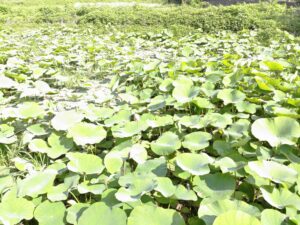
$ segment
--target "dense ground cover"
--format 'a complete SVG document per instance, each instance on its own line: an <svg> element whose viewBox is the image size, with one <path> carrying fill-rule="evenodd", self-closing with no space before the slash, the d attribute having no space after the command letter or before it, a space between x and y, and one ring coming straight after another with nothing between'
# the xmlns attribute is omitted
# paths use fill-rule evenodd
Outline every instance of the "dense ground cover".
<svg viewBox="0 0 300 225"><path fill-rule="evenodd" d="M63 27L36 29L20 33L2 31L0 35L0 149L1 153L0 182L1 201L0 206L0 221L4 224L38 224L123 225L180 225L184 224L229 225L268 225L299 224L300 199L299 194L300 159L299 148L300 127L299 123L300 85L299 71L300 43L294 36L283 32L266 47L260 41L255 30L236 33L224 32L209 35L201 32L178 39L173 37L170 32L141 34L114 31L100 35L97 30Z"/></svg>
<svg viewBox="0 0 300 225"><path fill-rule="evenodd" d="M229 30L234 32L246 29L260 29L266 34L272 37L278 28L289 32L298 35L300 28L300 20L299 11L294 8L287 8L283 5L260 3L262 4L241 5L225 7L207 6L208 7L194 6L186 6L164 5L161 7L147 8L149 7L121 7L117 8L103 7L99 8L95 7L79 8L75 8L73 2L62 4L51 4L47 5L39 4L17 4L3 3L0 7L0 25L3 29L12 27L16 29L27 27L39 27L45 24L68 24L74 26L86 27L91 25L96 26L101 29L109 24L114 26L123 31L147 31L151 30L160 32L167 28L173 30L177 36L184 36L188 33L200 29L205 32L212 33L222 30Z"/></svg>

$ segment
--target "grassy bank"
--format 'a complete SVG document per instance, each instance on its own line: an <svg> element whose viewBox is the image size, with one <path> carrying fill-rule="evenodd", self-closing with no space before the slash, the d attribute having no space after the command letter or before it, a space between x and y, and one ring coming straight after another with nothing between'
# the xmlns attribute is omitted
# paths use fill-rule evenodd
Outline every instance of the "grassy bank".
<svg viewBox="0 0 300 225"><path fill-rule="evenodd" d="M158 8L148 8L139 6L114 8L109 7L93 8L81 8L77 9L73 7L73 1L62 1L66 4L55 4L54 0L51 4L47 5L43 4L37 4L33 5L27 4L16 4L2 2L0 9L0 23L3 28L12 27L16 29L25 27L40 26L47 24L67 24L77 26L95 26L99 29L103 29L106 25L112 25L123 30L134 31L150 31L149 26L154 31L160 31L164 29L170 29L176 33L183 34L199 29L208 33L213 33L224 30L227 30L235 32L247 29L258 29L265 32L267 36L272 36L277 28L287 31L293 34L299 35L300 31L300 15L296 8L287 8L283 5L269 4L265 3L248 5L247 4L224 7L217 7L213 6L205 7L177 6L165 6Z"/></svg>

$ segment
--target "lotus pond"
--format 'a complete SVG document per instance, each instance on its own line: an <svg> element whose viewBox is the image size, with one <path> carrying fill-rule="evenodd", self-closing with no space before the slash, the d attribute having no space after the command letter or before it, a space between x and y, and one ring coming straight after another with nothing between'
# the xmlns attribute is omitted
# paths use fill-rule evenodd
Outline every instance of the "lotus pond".
<svg viewBox="0 0 300 225"><path fill-rule="evenodd" d="M178 39L167 31L160 34L142 34L113 31L104 35L92 30L61 27L32 30L20 33L1 31L0 38L0 223L7 225L22 224L61 225L65 224L94 225L291 225L300 224L300 127L299 123L300 101L300 41L286 33L266 46L260 43L255 32L207 34L201 32Z"/></svg>

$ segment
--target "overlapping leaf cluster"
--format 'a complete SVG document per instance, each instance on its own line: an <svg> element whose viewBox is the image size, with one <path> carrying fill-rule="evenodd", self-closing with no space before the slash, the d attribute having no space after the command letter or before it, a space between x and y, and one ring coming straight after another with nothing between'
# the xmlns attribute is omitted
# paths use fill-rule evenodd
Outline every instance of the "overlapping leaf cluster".
<svg viewBox="0 0 300 225"><path fill-rule="evenodd" d="M299 189L300 167L299 141L300 133L299 117L300 95L300 44L288 35L266 47L257 43L254 33L231 34L227 33L211 36L201 34L191 35L177 41L168 33L143 35L115 33L100 36L91 31L63 29L59 31L36 31L24 35L1 34L0 97L0 145L2 160L0 171L0 223L5 224L31 223L35 219L39 224L120 225L152 224L161 225L205 224L210 225L265 225L300 224L300 202ZM108 91L105 82L99 83L99 77L110 80Z"/></svg>

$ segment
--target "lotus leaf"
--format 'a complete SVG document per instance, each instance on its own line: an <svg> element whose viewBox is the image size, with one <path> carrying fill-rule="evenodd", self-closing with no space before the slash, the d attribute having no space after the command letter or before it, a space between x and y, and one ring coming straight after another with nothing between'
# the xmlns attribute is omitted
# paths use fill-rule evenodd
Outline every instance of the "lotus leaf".
<svg viewBox="0 0 300 225"><path fill-rule="evenodd" d="M119 125L121 124L129 121L131 116L131 112L127 110L121 110L116 114L114 115L110 118L106 120L105 121L105 125L107 126L111 126L115 124L119 124Z"/></svg>
<svg viewBox="0 0 300 225"><path fill-rule="evenodd" d="M96 144L101 142L106 136L106 134L107 134L105 130L102 126L98 126L93 124L84 122L80 122L75 124L68 129L68 137L72 137L75 143L78 145Z"/></svg>
<svg viewBox="0 0 300 225"><path fill-rule="evenodd" d="M143 225L151 224L160 225L184 225L185 223L182 217L174 210L170 209L166 209L155 206L146 205L142 205L134 208L130 215L128 219L128 225L134 225L138 224Z"/></svg>
<svg viewBox="0 0 300 225"><path fill-rule="evenodd" d="M139 164L141 164L145 162L146 162L148 156L147 153L146 149L140 144L136 144L132 146L130 150L130 158L131 158Z"/></svg>
<svg viewBox="0 0 300 225"><path fill-rule="evenodd" d="M70 139L64 136L59 134L60 133L53 132L48 138L48 142L51 147L47 151L47 155L51 158L57 158L71 150L73 146L73 142L72 139Z"/></svg>
<svg viewBox="0 0 300 225"><path fill-rule="evenodd" d="M93 204L86 209L85 209L81 215L78 220L78 225L97 225L100 223L103 225L126 225L127 216L126 215L124 211L119 208L111 208L107 206L103 203L102 202L98 202Z"/></svg>
<svg viewBox="0 0 300 225"><path fill-rule="evenodd" d="M167 155L171 154L181 147L181 143L177 135L171 132L166 132L160 136L156 141L151 143L151 148L154 153L158 155Z"/></svg>
<svg viewBox="0 0 300 225"><path fill-rule="evenodd" d="M0 222L4 224L18 224L23 220L30 220L33 218L33 214L35 206L32 202L24 198L8 198L10 199L6 199L6 201L2 201L0 204Z"/></svg>
<svg viewBox="0 0 300 225"><path fill-rule="evenodd" d="M267 141L272 147L276 147L283 144L294 145L299 137L300 137L300 126L298 122L294 119L286 117L277 117L270 119L262 118L255 121L252 125L251 129L252 133L255 137L261 141Z"/></svg>
<svg viewBox="0 0 300 225"><path fill-rule="evenodd" d="M263 198L271 205L276 208L281 209L282 209L286 207L293 207L299 210L300 208L300 197L296 194L292 193L292 192L285 188L281 188L279 189L269 186L264 186L260 188Z"/></svg>
<svg viewBox="0 0 300 225"><path fill-rule="evenodd" d="M57 113L51 121L51 124L55 130L60 131L65 131L77 123L81 122L84 117L80 112L78 112L71 110L73 111L65 111Z"/></svg>
<svg viewBox="0 0 300 225"><path fill-rule="evenodd" d="M0 127L0 145L1 143L4 144L11 144L15 142L16 142L17 139L14 132L14 127L10 126L6 124L1 124Z"/></svg>
<svg viewBox="0 0 300 225"><path fill-rule="evenodd" d="M67 215L66 219L68 223L76 225L78 224L78 220L79 218L82 214L89 206L89 204L85 203L75 203L74 205L70 206L67 210Z"/></svg>
<svg viewBox="0 0 300 225"><path fill-rule="evenodd" d="M180 103L187 103L192 101L198 94L200 90L199 87L195 87L193 84L193 82L181 82L181 80L179 81L177 81L174 90L173 88L172 96Z"/></svg>
<svg viewBox="0 0 300 225"><path fill-rule="evenodd" d="M45 113L45 112L39 104L35 102L26 102L24 103L19 105L17 111L17 116L23 119L25 119L36 118L44 115Z"/></svg>
<svg viewBox="0 0 300 225"><path fill-rule="evenodd" d="M192 151L197 151L205 148L209 146L209 140L213 139L212 138L211 134L204 132L194 132L185 136L183 143L182 141L182 146Z"/></svg>
<svg viewBox="0 0 300 225"><path fill-rule="evenodd" d="M65 224L64 220L66 212L66 209L63 203L61 202L55 202L51 203L51 202L47 200L38 205L35 211L34 212L34 218L38 221L40 225L52 225L54 224L59 225L63 225Z"/></svg>
<svg viewBox="0 0 300 225"><path fill-rule="evenodd" d="M52 186L47 193L47 198L51 201L62 201L67 199L68 197L70 186L67 184L63 183L56 186Z"/></svg>
<svg viewBox="0 0 300 225"><path fill-rule="evenodd" d="M48 169L47 170L36 172L27 176L23 180L19 180L17 184L18 196L21 197L25 196L36 197L41 194L47 193L52 187L57 174L56 170Z"/></svg>
<svg viewBox="0 0 300 225"><path fill-rule="evenodd" d="M234 178L228 174L224 174L218 173L216 174L210 174L202 176L198 176L194 178L193 183L194 187L193 190L197 192L198 195L202 198L208 198L216 200L220 200L228 198L234 193L236 187L236 183Z"/></svg>
<svg viewBox="0 0 300 225"><path fill-rule="evenodd" d="M278 211L277 211L273 209L264 209L261 215L261 224L264 225L271 225L269 224L276 225L282 225L285 219L286 219L286 215L283 214Z"/></svg>
<svg viewBox="0 0 300 225"><path fill-rule="evenodd" d="M136 168L135 172L147 173L150 172L160 177L162 177L166 176L167 172L167 166L166 159L163 157L159 157L161 158L156 158L149 160L148 160L142 164L139 164Z"/></svg>
<svg viewBox="0 0 300 225"><path fill-rule="evenodd" d="M213 224L214 225L234 225L238 224L243 225L261 225L260 221L256 218L242 211L236 210L232 210L218 216L215 220Z"/></svg>
<svg viewBox="0 0 300 225"><path fill-rule="evenodd" d="M234 104L240 102L242 102L246 97L246 95L242 92L237 90L229 89L224 89L220 91L219 92L217 96L219 99L223 100L224 104L226 105L231 103Z"/></svg>
<svg viewBox="0 0 300 225"><path fill-rule="evenodd" d="M32 125L26 128L26 129L34 135L37 136L42 136L48 134L47 126L43 124L36 124Z"/></svg>
<svg viewBox="0 0 300 225"><path fill-rule="evenodd" d="M203 220L208 225L212 225L216 217L231 210L237 210L242 211L248 214L256 217L260 216L260 210L254 206L250 205L243 201L235 200L234 201L226 199L217 201L212 201L209 199L204 199L201 203L199 208L198 213L199 218Z"/></svg>
<svg viewBox="0 0 300 225"><path fill-rule="evenodd" d="M159 192L165 197L171 197L174 193L175 195L176 187L177 186L174 186L170 178L166 177L158 177L157 180L157 187L156 185L155 190Z"/></svg>
<svg viewBox="0 0 300 225"><path fill-rule="evenodd" d="M188 172L194 175L204 175L209 173L210 171L209 166L207 166L213 162L213 159L205 153L198 154L194 153L182 153L176 157L176 162L179 167L183 170Z"/></svg>
<svg viewBox="0 0 300 225"><path fill-rule="evenodd" d="M90 103L86 109L85 108L84 114L86 118L93 122L95 121L99 121L105 119L106 119L112 116L114 112L114 110L110 108L104 107L96 107L95 105L91 104Z"/></svg>
<svg viewBox="0 0 300 225"><path fill-rule="evenodd" d="M122 125L113 126L112 128L111 128L113 136L116 138L124 138L131 137L140 133L141 131L146 129L148 127L146 126L145 126L141 123L137 121L132 121Z"/></svg>
<svg viewBox="0 0 300 225"><path fill-rule="evenodd" d="M298 173L293 169L279 163L272 161L261 161L263 162L257 161L253 161L248 163L249 168L251 172L254 172L256 176L258 176L269 179L277 183L283 183L281 184L288 183L292 184L297 181Z"/></svg>
<svg viewBox="0 0 300 225"><path fill-rule="evenodd" d="M67 153L66 156L70 161L67 165L68 169L76 173L85 174L100 174L104 169L103 163L101 158L95 155L88 154L84 153Z"/></svg>
<svg viewBox="0 0 300 225"><path fill-rule="evenodd" d="M182 185L178 185L176 188L174 195L174 198L181 200L190 201L197 201L197 196L193 190L190 190L186 188Z"/></svg>

